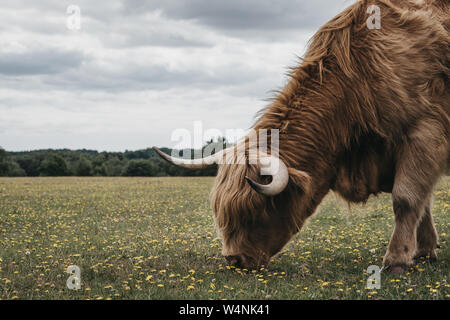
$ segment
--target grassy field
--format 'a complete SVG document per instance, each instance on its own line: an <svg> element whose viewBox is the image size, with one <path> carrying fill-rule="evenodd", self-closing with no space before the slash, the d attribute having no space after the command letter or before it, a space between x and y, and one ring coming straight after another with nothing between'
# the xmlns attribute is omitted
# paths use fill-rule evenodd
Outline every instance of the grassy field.
<svg viewBox="0 0 450 320"><path fill-rule="evenodd" d="M380 265L393 227L393 218L390 196L386 194L370 200L365 206L354 205L350 208L333 194L329 195L306 226L266 268L245 271L226 266L221 256L221 243L216 234L208 199L213 178L18 178L14 179L2 178L0 182L0 299L450 299L449 273L450 269L450 178L444 178L436 189L433 213L441 244L438 263L422 261L402 275L382 274L381 290L366 289L367 266ZM65 270L71 264L81 268L81 290L70 290L65 286L69 275Z"/></svg>

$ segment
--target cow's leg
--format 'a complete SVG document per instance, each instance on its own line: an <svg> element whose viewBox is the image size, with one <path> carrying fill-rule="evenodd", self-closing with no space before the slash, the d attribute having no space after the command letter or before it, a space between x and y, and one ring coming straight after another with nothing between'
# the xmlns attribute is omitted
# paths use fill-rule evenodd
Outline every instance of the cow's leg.
<svg viewBox="0 0 450 320"><path fill-rule="evenodd" d="M446 160L448 147L446 140L441 138L446 130L437 122L430 119L418 122L416 127L408 136L397 155L396 171L392 195L395 217L395 227L383 262L384 268L396 273L404 271L408 266L412 265L417 243L417 233L419 225L425 213L425 208L429 203L433 187L442 171L443 164ZM425 224L419 231L429 226L424 219ZM421 234L419 240L423 239Z"/></svg>
<svg viewBox="0 0 450 320"><path fill-rule="evenodd" d="M413 264L413 257L416 250L417 235L417 229L421 216L418 214L423 210L415 205L413 205L406 200L393 197L394 199L395 227L389 243L388 249L383 260L383 265L386 270L396 273L402 272L409 266Z"/></svg>
<svg viewBox="0 0 450 320"><path fill-rule="evenodd" d="M421 220L417 229L417 247L416 251L415 258L425 257L435 261L437 258L435 251L438 243L438 238L436 230L434 224L431 212L431 198L425 206L423 215Z"/></svg>

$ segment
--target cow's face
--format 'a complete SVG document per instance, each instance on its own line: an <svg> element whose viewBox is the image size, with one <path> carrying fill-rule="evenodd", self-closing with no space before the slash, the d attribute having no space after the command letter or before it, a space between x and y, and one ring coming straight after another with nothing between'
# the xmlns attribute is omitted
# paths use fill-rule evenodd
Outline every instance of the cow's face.
<svg viewBox="0 0 450 320"><path fill-rule="evenodd" d="M204 169L212 166L219 165L218 174L211 195L211 202L218 230L223 239L223 255L230 264L246 268L255 268L261 265L266 265L272 256L276 254L302 226L311 208L311 180L309 175L302 171L287 167L283 160L271 155L266 154L258 158L257 163L252 163L245 153L235 152L231 148L203 159L190 160L175 158L161 152L158 148L154 147L155 151L162 157L169 162L182 167L192 169ZM228 161L222 162L224 155L235 155L231 165Z"/></svg>
<svg viewBox="0 0 450 320"><path fill-rule="evenodd" d="M246 176L253 181L259 181L263 184L270 184L271 177L267 176L260 176L258 166L236 165L220 165L214 186L211 195L211 203L215 218L217 228L223 240L223 248L222 253L229 264L239 267L250 269L267 264L272 256L279 252L283 247L302 226L304 220L301 215L302 205L305 194L295 183L290 183L281 193L271 196L264 195L254 190L251 184L247 182Z"/></svg>

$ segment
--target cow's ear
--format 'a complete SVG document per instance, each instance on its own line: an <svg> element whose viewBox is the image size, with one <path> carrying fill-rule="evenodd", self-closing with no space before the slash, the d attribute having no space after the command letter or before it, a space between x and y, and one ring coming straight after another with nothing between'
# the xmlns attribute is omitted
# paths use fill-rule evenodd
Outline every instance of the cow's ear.
<svg viewBox="0 0 450 320"><path fill-rule="evenodd" d="M289 176L291 181L303 191L304 193L309 194L311 189L311 178L309 174L303 171L293 168L288 168Z"/></svg>

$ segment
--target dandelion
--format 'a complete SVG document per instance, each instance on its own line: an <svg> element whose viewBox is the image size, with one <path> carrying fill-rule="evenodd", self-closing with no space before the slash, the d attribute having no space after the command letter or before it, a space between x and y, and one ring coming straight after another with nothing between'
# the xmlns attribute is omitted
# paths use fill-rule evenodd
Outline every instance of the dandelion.
<svg viewBox="0 0 450 320"><path fill-rule="evenodd" d="M386 276L387 285L383 290L363 289L369 275L363 273L368 263L379 264L383 260L384 248L388 243L387 233L393 226L391 200L383 196L358 209L368 219L361 219L348 215L343 218L329 198L321 213L312 217L315 221L304 228L301 237L295 239L273 259L268 267L245 269L221 265L222 240L215 237L214 222L207 199L209 178L193 178L187 184L185 178L123 178L119 180L98 178L91 179L58 178L50 183L45 179L37 183L17 180L5 182L0 177L0 247L7 252L17 252L13 255L4 254L0 259L0 299L45 298L67 299L73 297L73 291L65 290L65 281L68 277L63 270L69 265L88 262L82 274L83 288L75 293L78 299L123 299L165 296L180 298L195 292L195 297L210 299L260 298L275 299L285 296L319 299L333 293L338 298L356 297L392 299L407 298L433 299L440 298L449 299L448 290L450 286L441 265L431 268L424 258L404 276ZM437 188L434 212L436 225L442 239L448 238L450 223L446 216L450 194L446 180L443 187ZM411 285L415 273L420 276L417 284ZM298 267L298 272L289 275L292 266ZM317 275L326 276L326 280L317 281ZM446 247L439 249L445 254ZM78 261L85 256L88 260ZM76 224L77 232L72 230ZM335 226L330 227L331 220Z"/></svg>

